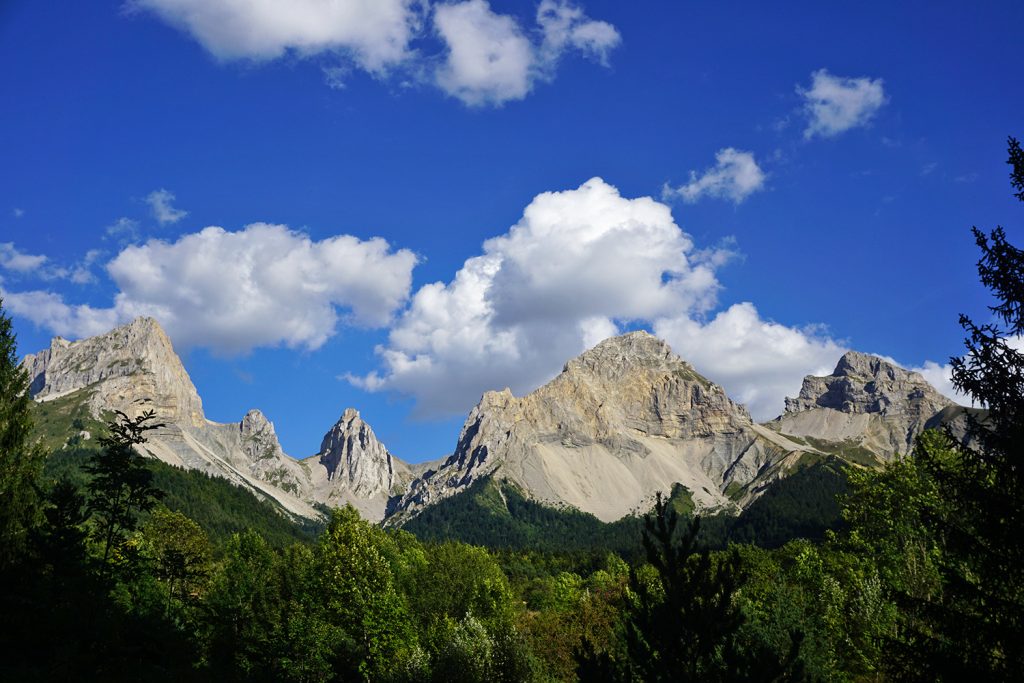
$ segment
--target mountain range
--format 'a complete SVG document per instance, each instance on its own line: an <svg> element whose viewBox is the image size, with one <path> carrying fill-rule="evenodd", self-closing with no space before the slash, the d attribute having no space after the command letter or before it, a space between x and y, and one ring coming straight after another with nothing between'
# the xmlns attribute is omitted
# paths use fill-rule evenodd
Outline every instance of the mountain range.
<svg viewBox="0 0 1024 683"><path fill-rule="evenodd" d="M326 508L352 503L366 519L399 525L439 502L467 491L474 483L487 479L508 483L539 504L581 510L607 522L649 510L657 493L684 486L698 509L740 513L776 481L808 464L832 455L865 467L880 464L910 450L917 435L926 428L958 422L963 411L916 374L874 356L851 351L841 356L831 376L807 376L797 397L787 399L783 415L760 425L721 388L673 353L666 343L643 331L610 338L567 362L559 375L523 398L507 390L487 392L468 415L452 454L438 461L409 465L388 451L356 410L348 407L325 433L318 452L298 460L283 452L270 419L254 408L232 424L207 420L197 391L158 321L143 317L102 335L77 341L54 338L48 348L24 358L33 399L56 415L87 414L92 422L68 421L62 443L94 438L88 427L120 411L132 416L153 409L161 425L142 447L146 453L167 463L223 477L277 503L289 515L312 519L322 517Z"/></svg>

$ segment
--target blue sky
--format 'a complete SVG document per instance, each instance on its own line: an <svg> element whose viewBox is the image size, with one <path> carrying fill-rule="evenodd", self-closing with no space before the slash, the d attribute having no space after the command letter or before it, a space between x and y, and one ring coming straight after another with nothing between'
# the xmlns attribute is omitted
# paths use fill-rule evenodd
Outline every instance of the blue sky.
<svg viewBox="0 0 1024 683"><path fill-rule="evenodd" d="M213 420L234 421L256 406L274 421L287 453L308 456L347 405L357 407L393 453L414 462L450 452L465 414L485 388L527 391L556 374L565 360L609 333L640 328L654 331L762 419L778 413L805 373L827 370L847 347L886 355L942 384L943 365L962 348L957 313L984 318L987 296L976 282L970 226L1004 226L1019 244L1020 208L1009 194L1005 136L1024 134L1018 77L1022 3L829 3L555 2L260 1L14 2L0 6L0 170L0 285L24 353L44 347L53 333L73 338L102 331L142 313L157 315L177 346Z"/></svg>

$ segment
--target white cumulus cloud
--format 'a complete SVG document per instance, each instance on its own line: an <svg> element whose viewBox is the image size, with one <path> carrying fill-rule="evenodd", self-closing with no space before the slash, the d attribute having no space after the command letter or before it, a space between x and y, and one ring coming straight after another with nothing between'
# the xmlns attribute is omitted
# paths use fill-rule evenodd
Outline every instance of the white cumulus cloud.
<svg viewBox="0 0 1024 683"><path fill-rule="evenodd" d="M458 414L473 405L484 391L509 386L516 392L528 392L556 374L564 362L602 339L617 333L621 323L706 311L714 304L719 285L713 269L722 262L722 254L713 250L695 251L691 239L677 227L667 206L647 197L628 199L598 177L571 191L540 193L525 210L521 219L507 233L484 242L482 254L467 260L451 282L423 285L391 330L388 343L378 349L383 366L381 372L350 380L370 390L388 390L415 398L420 415Z"/></svg>
<svg viewBox="0 0 1024 683"><path fill-rule="evenodd" d="M0 296L3 300L4 307L12 314L23 318L60 336L75 338L98 335L108 331L122 321L114 308L96 308L86 305L68 305L60 295L53 292L39 290L15 292L0 287Z"/></svg>
<svg viewBox="0 0 1024 683"><path fill-rule="evenodd" d="M190 34L210 53L222 60L247 59L261 61L276 59L290 52L303 56L326 52L343 53L368 72L381 73L405 60L409 55L409 44L420 22L420 2L414 0L230 0L131 0L130 6L154 12L168 23Z"/></svg>
<svg viewBox="0 0 1024 683"><path fill-rule="evenodd" d="M847 130L867 124L887 101L881 78L873 79L866 77L851 78L831 75L825 68L812 73L812 83L809 89L798 87L797 91L804 99L804 107L809 120L803 136L808 139L815 137L833 137Z"/></svg>
<svg viewBox="0 0 1024 683"><path fill-rule="evenodd" d="M532 39L512 16L495 13L486 0L468 0L460 3L438 5L434 12L434 29L447 46L446 58L436 74L436 82L442 90L471 106L490 104L499 105L510 100L524 99L538 81L552 80L557 63L568 50L576 49L607 65L608 54L621 40L614 26L605 22L590 20L578 7L555 0L544 0L538 8L537 23L541 37L539 41Z"/></svg>
<svg viewBox="0 0 1024 683"><path fill-rule="evenodd" d="M818 326L790 326L763 318L751 302L738 303L711 315L720 286L715 271L731 257L729 248L698 249L673 220L669 207L648 197L628 198L600 178L593 178L574 190L537 194L508 232L484 242L482 253L466 260L451 281L423 285L391 328L387 343L378 347L380 370L363 376L345 375L350 382L372 391L386 391L412 398L420 418L464 414L485 391L510 387L518 396L530 392L558 373L566 360L629 327L646 327L670 343L675 351L749 409L756 420L767 420L783 413L785 396L797 396L805 375L829 375L848 346Z"/></svg>
<svg viewBox="0 0 1024 683"><path fill-rule="evenodd" d="M176 198L173 193L165 189L159 189L150 193L145 199L146 202L150 207L154 217L161 225L164 225L176 223L188 215L187 211L181 210L174 207L173 204ZM118 224L126 220L131 220L122 218L118 222Z"/></svg>
<svg viewBox="0 0 1024 683"><path fill-rule="evenodd" d="M458 4L437 6L434 17L435 28L448 47L448 54L443 66L437 71L437 83L442 90L470 105L501 102L512 99L523 99L532 87L535 56L533 46L513 17L495 14L484 0L471 0Z"/></svg>
<svg viewBox="0 0 1024 683"><path fill-rule="evenodd" d="M106 267L119 290L110 308L67 305L60 296L49 292L6 293L14 312L62 335L87 337L143 314L153 316L165 327L175 343L184 347L202 346L226 353L244 352L255 347L277 346L316 349L335 333L339 323L368 327L386 326L394 313L407 299L416 255L406 250L393 251L384 239L361 240L348 234L317 241L281 225L257 223L235 233L213 226L170 242L158 240L124 248Z"/></svg>
<svg viewBox="0 0 1024 683"><path fill-rule="evenodd" d="M690 204L705 196L727 199L738 204L751 194L763 188L766 176L751 152L741 151L730 147L719 150L716 154L716 165L699 175L694 171L690 171L690 182L677 188L665 187L663 193L666 198L677 196Z"/></svg>
<svg viewBox="0 0 1024 683"><path fill-rule="evenodd" d="M817 326L792 327L762 318L753 303L745 302L730 306L705 323L685 316L656 320L653 326L656 334L668 342L674 351L693 364L697 370L725 388L730 397L746 405L756 421L765 421L780 415L784 409L784 397L797 397L805 375L823 376L832 374L839 359L849 348L845 341L834 339ZM903 364L888 356L880 355L886 361L919 373L937 390L951 400L963 404L970 402L951 385L951 365L927 361L919 366Z"/></svg>
<svg viewBox="0 0 1024 683"><path fill-rule="evenodd" d="M536 25L524 29L514 16L495 13L486 0L433 3L421 0L179 0L128 0L128 7L153 13L169 24L189 34L218 59L264 62L292 55L304 58L322 55L333 64L323 67L326 81L331 88L341 88L353 66L382 79L396 72L404 79L420 80L428 73L439 88L468 105L498 104L527 96L536 82L552 80L557 62L569 51L577 51L606 65L610 50L620 43L620 33L609 23L589 19L580 8L564 0L542 0L537 10Z"/></svg>

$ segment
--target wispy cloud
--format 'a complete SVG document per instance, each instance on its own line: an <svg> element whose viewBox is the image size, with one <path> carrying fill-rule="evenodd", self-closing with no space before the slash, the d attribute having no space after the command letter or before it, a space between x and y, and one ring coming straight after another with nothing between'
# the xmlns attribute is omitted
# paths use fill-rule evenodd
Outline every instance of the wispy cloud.
<svg viewBox="0 0 1024 683"><path fill-rule="evenodd" d="M76 263L69 271L68 277L72 283L81 285L95 282L96 278L92 270L93 265L100 259L103 254L102 250L96 249L88 251L80 262Z"/></svg>
<svg viewBox="0 0 1024 683"><path fill-rule="evenodd" d="M69 267L62 266L54 263L48 256L40 254L31 254L20 250L12 243L0 243L0 269L16 276L20 279L49 281L60 280L68 280L76 284L84 284L95 280L91 268L101 255L100 250L90 250L83 259Z"/></svg>
<svg viewBox="0 0 1024 683"><path fill-rule="evenodd" d="M176 198L173 193L165 189L161 189L151 192L145 199L146 203L150 205L154 218L162 225L167 225L176 223L188 215L187 211L182 210L175 208L172 204Z"/></svg>
<svg viewBox="0 0 1024 683"><path fill-rule="evenodd" d="M731 147L720 150L716 153L716 165L699 175L694 171L690 171L690 183L674 188L667 185L663 188L663 198L679 197L690 204L706 196L727 199L739 204L751 194L763 188L767 176L757 162L751 152L741 151Z"/></svg>
<svg viewBox="0 0 1024 683"><path fill-rule="evenodd" d="M851 78L831 75L825 68L812 73L811 87L806 89L798 86L797 91L804 99L804 110L809 120L804 132L804 139L816 137L833 137L853 128L866 125L887 101L883 86L883 80L879 78L873 79L866 77Z"/></svg>
<svg viewBox="0 0 1024 683"><path fill-rule="evenodd" d="M30 254L17 249L13 243L0 243L0 268L17 273L22 274L37 272L47 264L48 258L43 255Z"/></svg>
<svg viewBox="0 0 1024 683"><path fill-rule="evenodd" d="M126 217L121 217L105 228L105 238L110 238L122 241L134 241L138 239L139 235L139 224L136 220Z"/></svg>
<svg viewBox="0 0 1024 683"><path fill-rule="evenodd" d="M25 215L25 211L23 209L15 207L12 211L12 214L14 218L20 218L24 216Z"/></svg>

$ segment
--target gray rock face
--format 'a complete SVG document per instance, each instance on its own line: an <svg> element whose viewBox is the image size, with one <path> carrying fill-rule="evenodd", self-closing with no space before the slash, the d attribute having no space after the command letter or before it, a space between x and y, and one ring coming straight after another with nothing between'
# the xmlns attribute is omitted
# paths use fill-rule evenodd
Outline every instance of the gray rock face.
<svg viewBox="0 0 1024 683"><path fill-rule="evenodd" d="M140 447L143 452L174 465L203 471L246 487L261 497L272 498L292 514L313 518L320 515L301 495L308 486L308 476L297 462L283 454L272 425L259 411L250 411L240 423L219 424L205 419L200 397L162 328L153 318L140 318L105 334L73 342L55 337L48 349L23 359L29 374L33 399L46 402L77 393L86 396L90 412L100 420L110 411L119 410L132 417L152 409L163 427L147 435L148 441Z"/></svg>
<svg viewBox="0 0 1024 683"><path fill-rule="evenodd" d="M395 460L377 438L370 426L362 420L358 411L349 407L323 438L318 457L321 464L327 471L328 481L343 481L348 488L357 494L375 494L381 491L390 492L396 480Z"/></svg>
<svg viewBox="0 0 1024 683"><path fill-rule="evenodd" d="M778 475L803 447L753 423L745 408L732 402L721 388L699 375L691 366L672 353L666 343L644 332L635 332L605 341L566 364L560 376L528 395L518 399L508 390L486 393L465 422L455 452L437 471L419 478L399 503L400 516L414 514L422 507L459 492L481 477L491 475L514 482L536 499L555 505L569 505L611 521L648 506L656 491L666 492L679 481L693 493L696 503L703 508L728 507L751 496L758 485Z"/></svg>
<svg viewBox="0 0 1024 683"><path fill-rule="evenodd" d="M872 452L882 460L889 460L898 453L909 453L917 436L928 426L932 426L937 414L956 405L937 391L918 373L903 369L875 356L850 351L842 357L831 375L823 377L809 376L805 378L799 396L786 399L786 412L773 423L782 433L840 443Z"/></svg>
<svg viewBox="0 0 1024 683"><path fill-rule="evenodd" d="M818 408L826 408L847 413L875 413L885 416L908 416L917 417L926 412L929 417L953 403L937 392L920 374L893 365L876 356L850 351L842 356L832 374L826 377L806 376L798 398L786 398L786 413L792 413Z"/></svg>
<svg viewBox="0 0 1024 683"><path fill-rule="evenodd" d="M246 459L234 461L237 467L243 468L254 477L262 481L267 482L295 496L303 496L309 487L309 475L296 461L286 455L280 445L273 425L260 410L251 409L238 425L239 449Z"/></svg>
<svg viewBox="0 0 1024 683"><path fill-rule="evenodd" d="M139 318L130 323L99 336L73 342L58 337L52 340L50 348L36 354L27 356L23 362L29 373L32 397L39 401L51 400L88 387L94 389L89 402L95 411L117 409L133 416L152 408L161 421L200 426L205 422L200 398L166 335L153 318Z"/></svg>
<svg viewBox="0 0 1024 683"><path fill-rule="evenodd" d="M355 409L349 408L323 438L319 453L304 461L312 475L312 496L316 501L332 506L350 503L358 509L364 517L378 521L384 518L389 500L395 495L404 491L412 478L410 468L391 454L377 438L372 429Z"/></svg>
<svg viewBox="0 0 1024 683"><path fill-rule="evenodd" d="M655 493L683 483L699 508L737 510L747 505L775 480L786 475L805 455L884 460L907 451L925 427L963 420L963 411L938 393L920 376L875 357L852 352L843 356L831 376L805 378L799 397L787 400L785 414L765 426L753 423L746 409L676 355L664 342L642 331L611 338L566 363L561 374L529 395L515 398L509 390L487 392L465 420L454 454L444 460L411 468L390 453L355 409L348 409L324 436L318 453L299 462L283 452L272 423L258 410L251 410L237 423L218 424L205 419L199 395L163 331L153 319L141 318L106 334L75 342L54 338L49 348L25 358L34 399L45 402L74 394L85 397L97 418L116 408L132 416L152 408L167 426L153 433L143 450L167 462L224 477L280 504L292 514L313 518L320 515L315 506L352 504L369 520L399 523L429 505L461 492L479 478L491 476L512 482L537 501L587 511L606 521L650 509Z"/></svg>
<svg viewBox="0 0 1024 683"><path fill-rule="evenodd" d="M132 417L152 408L164 427L151 433L143 451L176 466L199 469L246 486L262 497L273 498L291 513L311 518L320 517L313 504L340 505L351 502L366 518L381 521L392 496L404 490L413 477L408 466L390 454L355 410L349 409L325 436L318 454L299 462L283 452L272 423L260 410L251 410L237 423L218 424L205 418L200 398L165 333L153 318L140 318L106 334L74 342L55 337L48 349L26 357L23 363L29 372L32 396L40 402L84 391L93 414L101 418L106 411L121 410Z"/></svg>

